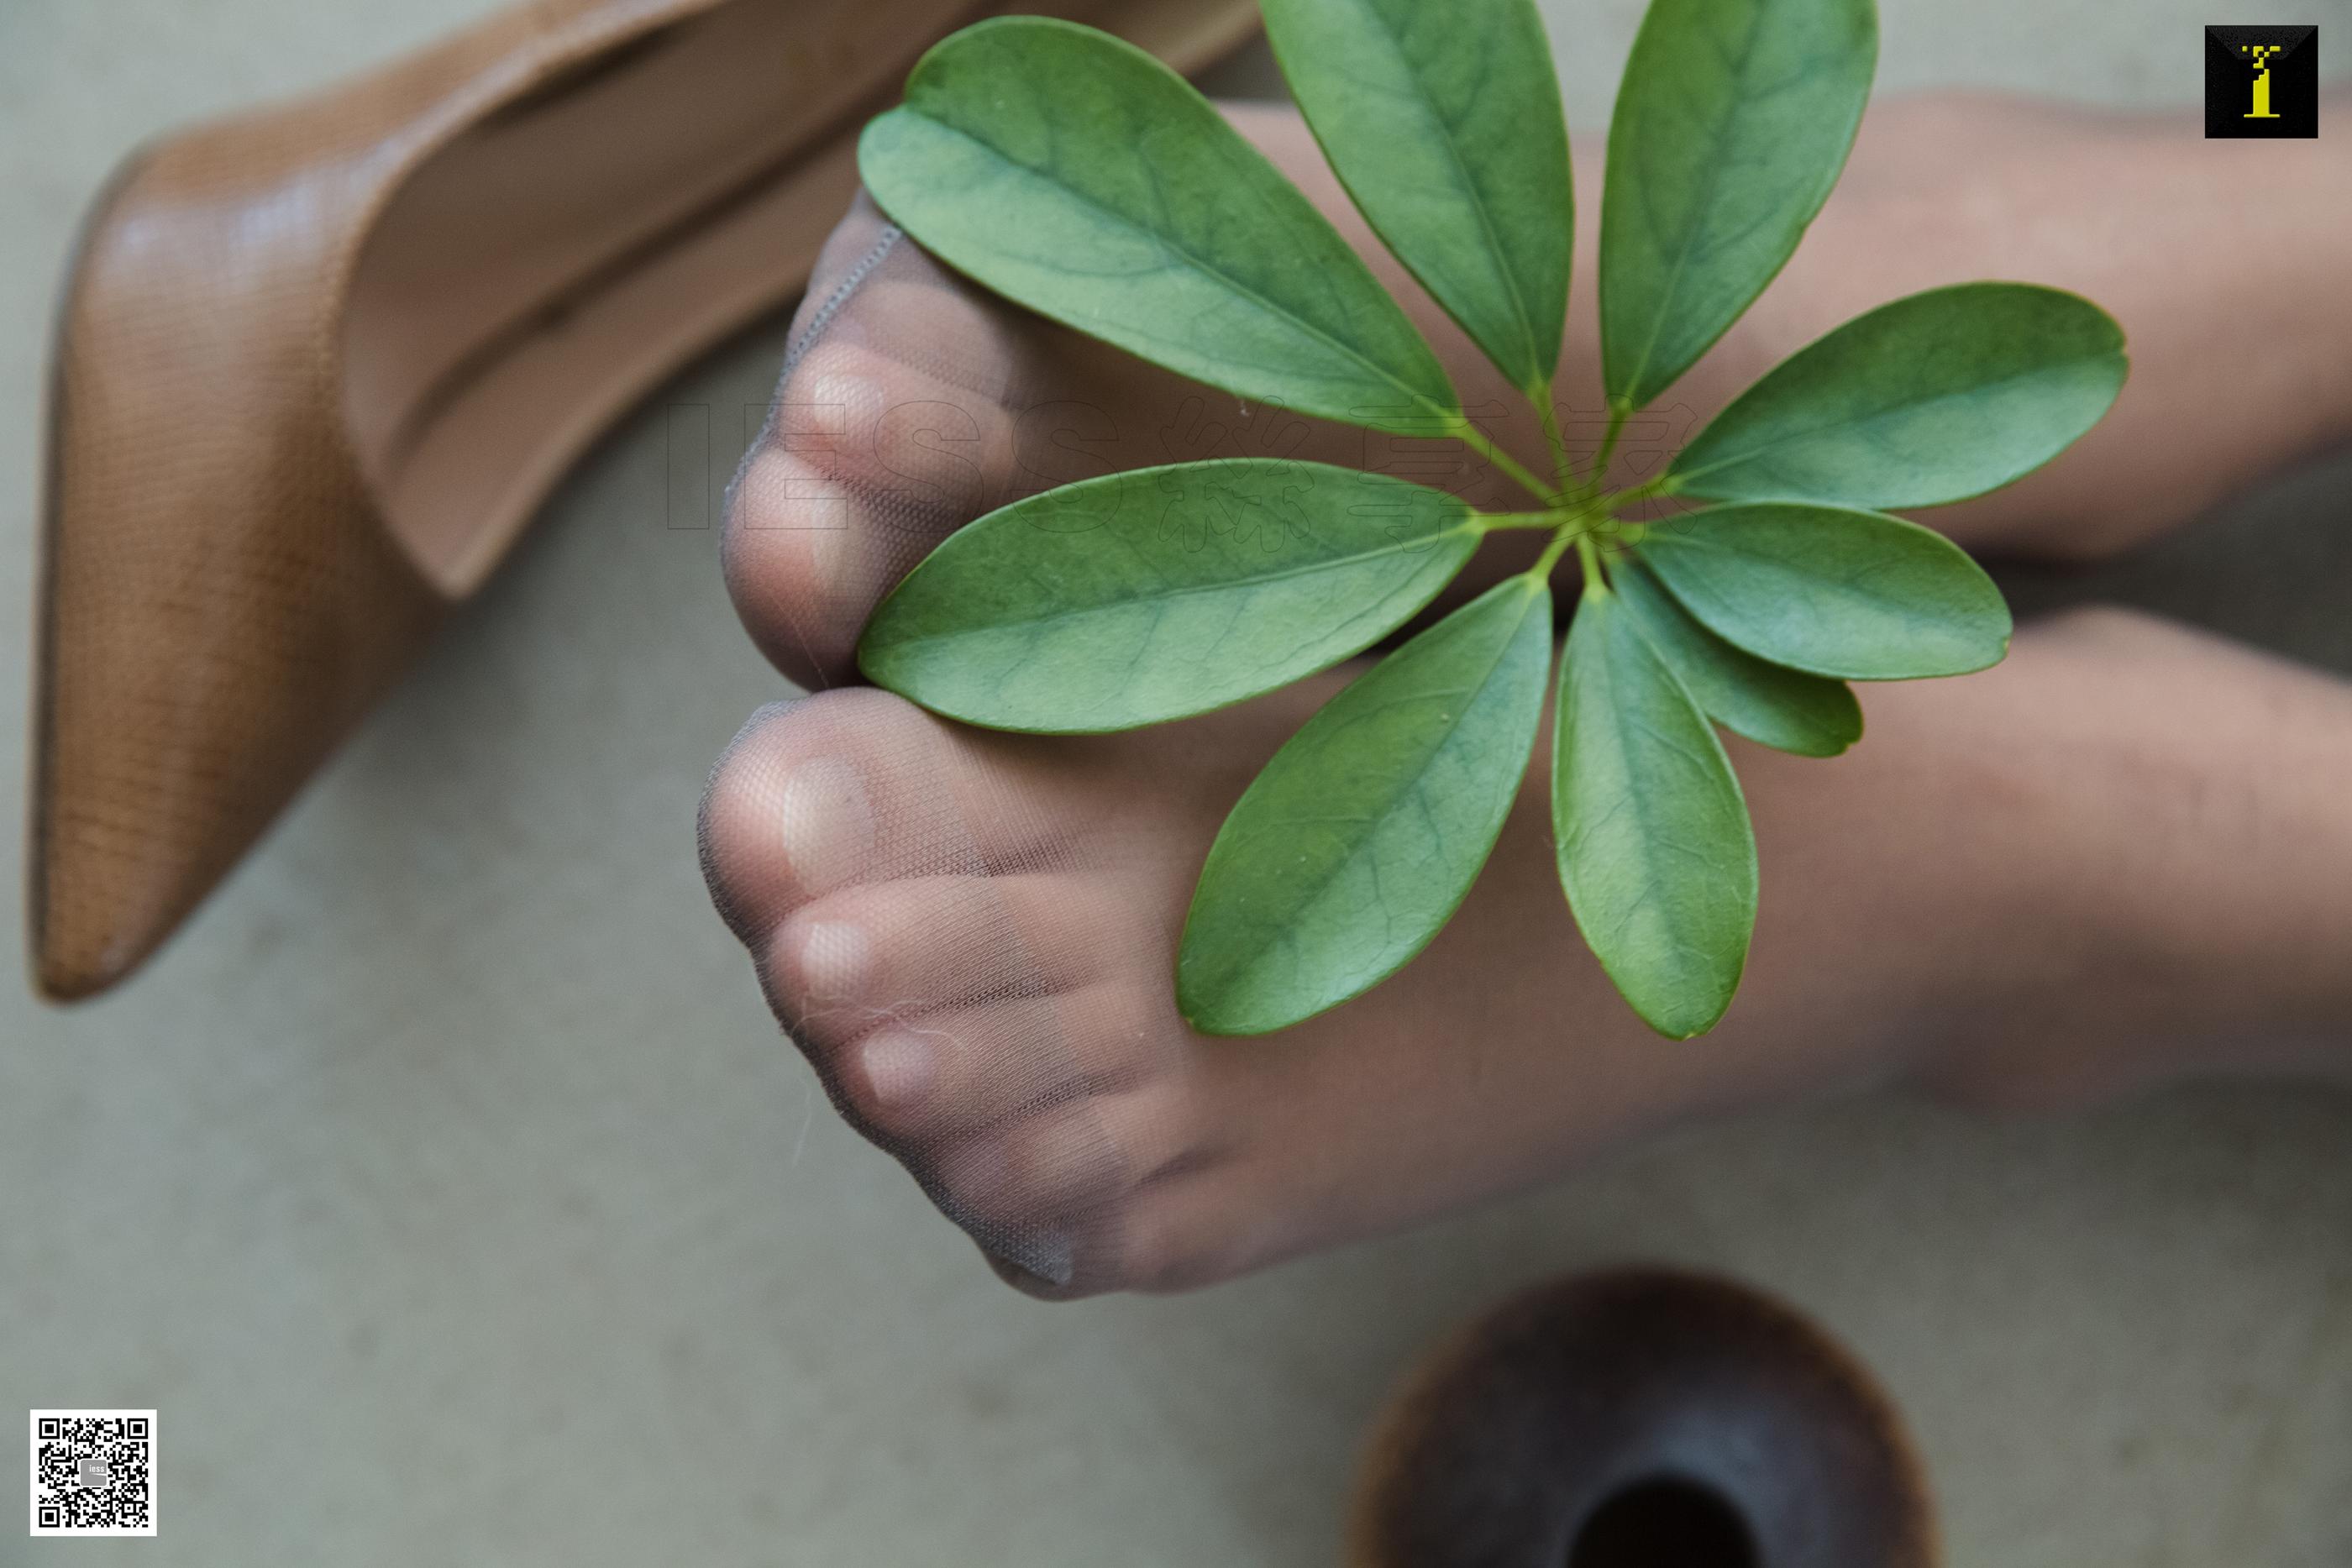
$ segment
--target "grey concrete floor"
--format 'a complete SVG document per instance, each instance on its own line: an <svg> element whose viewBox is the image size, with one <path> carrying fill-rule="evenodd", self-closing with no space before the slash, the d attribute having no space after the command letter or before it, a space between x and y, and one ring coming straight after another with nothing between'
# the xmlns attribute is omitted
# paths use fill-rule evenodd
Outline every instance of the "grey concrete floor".
<svg viewBox="0 0 2352 1568"><path fill-rule="evenodd" d="M0 1418L34 1405L153 1406L162 1411L163 1536L153 1542L31 1543L0 1525L0 1563L602 1563L1301 1565L1328 1562L1354 1444L1389 1381L1428 1339L1521 1280L1629 1256L1729 1269L1811 1308L1880 1369L1916 1425L1940 1491L1956 1565L2346 1564L2352 1549L2352 1099L2290 1089L2190 1090L2086 1116L1993 1124L1893 1096L1742 1120L1639 1151L1538 1196L1192 1297L1041 1307L1004 1291L900 1174L829 1115L704 901L692 857L692 812L709 761L751 707L782 690L741 639L718 585L711 533L669 527L663 404L762 402L781 345L772 322L676 383L583 465L524 549L178 944L121 996L61 1013L0 985ZM20 789L41 363L48 302L76 214L110 163L140 138L194 115L321 81L478 13L483 0L11 0L0 13L0 781ZM2183 102L2197 92L2200 25L2221 18L2186 0L1887 0L1883 86L1991 82L2115 102ZM2352 668L2352 540L2342 527L2352 467L2339 461L2232 504L2210 528L2091 583ZM1578 123L1599 123L1638 0L1548 4ZM2347 0L2308 0L2297 16L2345 38ZM2021 580L2028 601L2083 587Z"/></svg>

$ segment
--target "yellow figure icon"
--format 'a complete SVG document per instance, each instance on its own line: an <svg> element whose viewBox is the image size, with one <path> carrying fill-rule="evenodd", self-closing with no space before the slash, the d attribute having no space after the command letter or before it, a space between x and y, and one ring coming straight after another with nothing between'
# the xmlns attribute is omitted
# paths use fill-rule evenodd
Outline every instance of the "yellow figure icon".
<svg viewBox="0 0 2352 1568"><path fill-rule="evenodd" d="M2252 109L2243 119L2279 119L2270 109L2272 72L2270 63L2270 57L2283 51L2283 46L2256 45L2245 47L2243 52L2254 62L2256 72L2252 86Z"/></svg>

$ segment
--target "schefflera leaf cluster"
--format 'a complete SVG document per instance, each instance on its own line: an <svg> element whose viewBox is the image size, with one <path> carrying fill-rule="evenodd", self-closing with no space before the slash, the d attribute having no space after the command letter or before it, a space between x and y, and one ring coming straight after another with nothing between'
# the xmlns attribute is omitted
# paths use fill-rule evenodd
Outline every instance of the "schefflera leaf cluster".
<svg viewBox="0 0 2352 1568"><path fill-rule="evenodd" d="M1177 1000L1194 1028L1224 1035L1272 1032L1362 994L1421 952L1467 895L1518 793L1554 690L1550 805L1559 875L1579 928L1621 993L1654 1029L1681 1039L1713 1028L1737 990L1757 914L1758 864L1749 815L1718 729L1804 757L1836 756L1863 730L1850 681L1958 675L2002 658L2011 622L1991 580L1941 535L1886 513L1974 497L2048 462L2103 416L2126 372L2116 324L2079 297L2020 282L1968 283L1895 300L1801 349L1720 412L1654 479L1612 492L1602 483L1620 434L1732 325L1786 261L1837 179L1866 101L1877 46L1873 0L1654 0L1633 48L1610 131L1598 282L1607 433L1580 472L1561 436L1555 404L1574 224L1567 133L1549 47L1531 0L1263 0L1273 48L1320 147L1370 228L1530 403L1550 456L1536 473L1471 420L1433 350L1332 225L1183 80L1142 52L1084 26L1031 17L987 20L935 47L860 143L863 178L889 216L950 267L1029 308L1244 400L1387 431L1459 439L1527 492L1526 509L1496 513L1394 476L1277 458L1222 459L1110 475L1015 501L951 536L877 609L858 650L867 676L947 716L991 727L1045 733L1108 732L1186 717L1270 691L1360 653L1416 615L1496 529L1543 530L1542 558L1413 635L1332 696L1276 755L1234 808L1208 853L1178 952ZM1555 684L1553 573L1572 550L1582 582ZM1669 496L1709 504L1664 519L1628 517Z"/></svg>

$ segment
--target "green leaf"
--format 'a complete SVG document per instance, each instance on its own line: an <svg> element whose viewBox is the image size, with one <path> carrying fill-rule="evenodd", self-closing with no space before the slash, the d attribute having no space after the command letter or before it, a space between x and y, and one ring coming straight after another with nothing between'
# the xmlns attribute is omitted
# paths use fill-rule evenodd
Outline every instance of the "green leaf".
<svg viewBox="0 0 2352 1568"><path fill-rule="evenodd" d="M1478 517L1454 497L1386 476L1283 459L1237 459L1127 471L1063 487L1002 507L948 538L877 609L859 643L859 665L870 679L939 713L995 728L1069 734L1124 729L1200 713L1277 688L1358 653L1423 606L1468 559L1483 531Z"/></svg>
<svg viewBox="0 0 2352 1568"><path fill-rule="evenodd" d="M1759 866L1745 800L1719 739L1693 699L1612 592L1589 591L1579 607L1568 642L1555 734L1552 807L1559 873L1577 924L1613 983L1644 1021L1669 1038L1686 1039L1713 1028L1731 1001L1743 969L1757 910Z"/></svg>
<svg viewBox="0 0 2352 1568"><path fill-rule="evenodd" d="M1180 1010L1196 1029L1213 1034L1261 1034L1298 1022L1370 989L1420 952L1454 913L1489 854L1515 797L1539 728L1551 644L1551 595L1543 585L1517 576L1423 631L1334 697L1277 753L1244 795L1213 842L1185 925L1176 974Z"/></svg>
<svg viewBox="0 0 2352 1568"><path fill-rule="evenodd" d="M1517 388L1539 398L1554 374L1560 354L1571 252L1572 206L1567 131L1548 41L1532 0L1261 0L1270 42L1306 120L1360 210L1392 252Z"/></svg>
<svg viewBox="0 0 2352 1568"><path fill-rule="evenodd" d="M1338 420L1431 432L1432 411L1454 411L1457 399L1433 353L1362 260L1315 207L1185 81L1149 54L1098 31L1055 19L1004 16L971 26L931 48L909 74L905 104L868 123L860 141L860 173L881 207L929 251L1003 296L1152 361L1236 394Z"/></svg>
<svg viewBox="0 0 2352 1568"><path fill-rule="evenodd" d="M1864 718L1853 693L1843 683L1765 662L1723 641L1691 617L1638 561L1628 558L1612 565L1611 579L1624 609L1707 716L1729 729L1762 745L1807 757L1830 757L1842 753L1861 738Z"/></svg>
<svg viewBox="0 0 2352 1568"><path fill-rule="evenodd" d="M1638 549L1642 559L1695 619L1731 643L1772 663L1818 674L1855 679L1905 679L1969 673L1998 663L2005 653L2012 622L1998 588L1967 555L1939 534L1901 519L1869 511L1777 503L1744 503L1718 507L1653 525Z"/></svg>
<svg viewBox="0 0 2352 1568"><path fill-rule="evenodd" d="M1876 61L1876 19L1873 0L1652 0L1628 61L1610 133L1601 238L1600 297L1605 386L1612 397L1638 409L1664 391L1735 321L1784 264L1837 180L1861 116Z"/></svg>
<svg viewBox="0 0 2352 1568"><path fill-rule="evenodd" d="M2052 459L2095 424L2113 403L2127 371L2121 329L2098 307L2069 292L2023 284L1981 281L1927 291L1882 306L1837 328L1780 363L1718 414L1678 456L1672 469L1674 491L1724 499L1801 501L1880 508L1937 506L2006 485Z"/></svg>

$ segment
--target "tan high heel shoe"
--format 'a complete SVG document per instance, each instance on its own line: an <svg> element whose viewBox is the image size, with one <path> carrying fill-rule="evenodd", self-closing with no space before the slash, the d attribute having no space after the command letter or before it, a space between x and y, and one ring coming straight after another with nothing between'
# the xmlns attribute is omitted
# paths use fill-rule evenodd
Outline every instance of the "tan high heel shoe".
<svg viewBox="0 0 2352 1568"><path fill-rule="evenodd" d="M445 610L479 587L567 466L616 415L686 360L803 287L820 243L855 193L855 132L890 100L920 50L953 28L997 10L1039 10L1105 26L1188 70L1213 62L1254 30L1253 0L1074 0L1032 6L949 0L540 0L320 96L177 134L131 157L88 216L62 305L54 360L31 825L30 919L37 985L60 1000L96 993L131 973L191 913L415 654Z"/></svg>

